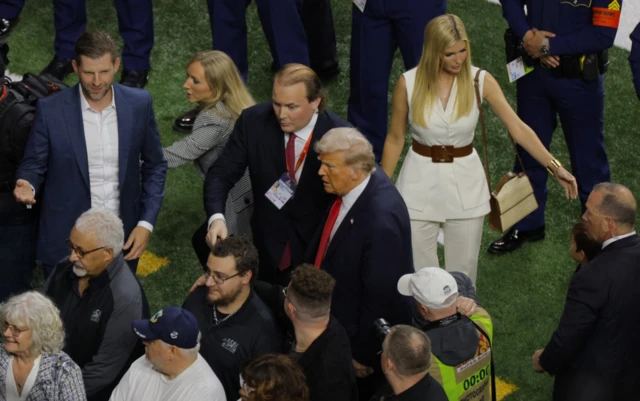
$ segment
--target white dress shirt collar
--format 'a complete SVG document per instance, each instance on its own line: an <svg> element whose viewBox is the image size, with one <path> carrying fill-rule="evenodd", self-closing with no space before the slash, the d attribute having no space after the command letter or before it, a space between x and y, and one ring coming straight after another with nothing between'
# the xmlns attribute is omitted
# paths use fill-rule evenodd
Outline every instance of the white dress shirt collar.
<svg viewBox="0 0 640 401"><path fill-rule="evenodd" d="M371 176L369 173L363 181L350 191L342 197L342 207L348 212L358 199L365 189L370 180Z"/></svg>
<svg viewBox="0 0 640 401"><path fill-rule="evenodd" d="M306 142L313 131L315 127L318 117L318 112L314 113L310 121L305 127L298 131L293 133L295 134L297 138L304 140Z"/></svg>
<svg viewBox="0 0 640 401"><path fill-rule="evenodd" d="M89 109L95 111L88 102L85 96L81 85L78 85L80 93L81 109L83 111ZM115 93L113 89L113 85L112 84L110 92L111 96L111 100L110 105L106 107L108 108L116 108L115 99Z"/></svg>
<svg viewBox="0 0 640 401"><path fill-rule="evenodd" d="M614 242L634 235L637 233L634 231L631 232L626 234L624 234L619 236L613 237L603 242L602 247L602 249Z"/></svg>

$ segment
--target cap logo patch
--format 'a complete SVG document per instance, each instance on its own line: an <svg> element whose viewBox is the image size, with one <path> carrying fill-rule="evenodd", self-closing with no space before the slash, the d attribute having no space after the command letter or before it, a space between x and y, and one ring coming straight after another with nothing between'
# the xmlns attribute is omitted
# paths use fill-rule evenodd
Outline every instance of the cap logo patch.
<svg viewBox="0 0 640 401"><path fill-rule="evenodd" d="M443 288L444 295L449 295L451 292L451 288L447 285L446 284Z"/></svg>
<svg viewBox="0 0 640 401"><path fill-rule="evenodd" d="M177 339L178 337L178 333L176 331L172 331L174 332L170 333L170 337L173 339Z"/></svg>
<svg viewBox="0 0 640 401"><path fill-rule="evenodd" d="M162 310L160 310L150 319L151 323L156 323L158 319L162 316Z"/></svg>

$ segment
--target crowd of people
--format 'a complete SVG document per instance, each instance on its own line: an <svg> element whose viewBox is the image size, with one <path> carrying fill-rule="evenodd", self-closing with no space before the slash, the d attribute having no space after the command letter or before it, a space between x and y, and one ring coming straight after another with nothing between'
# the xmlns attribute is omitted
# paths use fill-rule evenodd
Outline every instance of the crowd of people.
<svg viewBox="0 0 640 401"><path fill-rule="evenodd" d="M186 96L197 107L174 122L190 134L163 149L148 91L141 89L148 79L153 27L150 2L140 2L144 17L127 19L126 12L138 12L116 1L124 43L122 84L112 83L121 63L115 40L103 31L84 31L84 2L73 2L75 21L68 21L64 0L56 2L56 57L42 73L60 79L75 70L79 84L39 101L23 154L1 189L11 225L25 229L13 238L17 247L33 246L38 250L32 258L6 260L8 277L2 288L0 313L4 350L0 352L0 398L10 400L241 400L246 401L495 400L494 320L478 299L475 288L484 217L490 210L491 191L472 140L485 99L517 144L523 165L540 207L491 244L489 252L503 254L543 237L547 174L556 178L567 198L581 199L583 218L571 231L571 255L578 265L570 283L564 311L548 345L532 354L533 369L555 375L553 400L632 400L637 368L640 296L640 239L635 232L637 201L627 186L612 183L603 140L604 77L620 14L619 2L575 0L581 7L555 0L503 0L508 59L534 67L518 80L518 108L514 112L492 74L472 64L470 40L460 17L445 13L447 2L354 1L350 94L348 122L328 109L322 80L338 72L329 1L255 0L274 60L272 99L257 104L245 84L248 68L244 14L248 1L208 1L216 50L200 51L187 63ZM206 221L193 233L192 246L204 270L181 306L167 306L153 315L135 271L156 224L164 195L166 170L192 161L203 180ZM394 87L390 127L387 131L387 92L392 55L399 46L407 69ZM558 115L569 147L572 174L548 150ZM0 8L0 36L14 27L22 2L12 1ZM41 262L46 280L42 292L29 291L35 257ZM396 183L391 181L410 130L411 144ZM437 234L444 230L445 267L438 267ZM145 42L131 37L133 23L145 26ZM629 62L636 69L640 49L635 44Z"/></svg>

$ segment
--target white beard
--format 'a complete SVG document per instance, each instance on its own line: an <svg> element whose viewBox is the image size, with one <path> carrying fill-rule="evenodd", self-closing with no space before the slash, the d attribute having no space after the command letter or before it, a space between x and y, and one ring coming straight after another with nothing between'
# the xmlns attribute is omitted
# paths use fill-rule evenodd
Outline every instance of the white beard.
<svg viewBox="0 0 640 401"><path fill-rule="evenodd" d="M73 269L74 274L79 277L83 277L86 276L87 272L86 269L85 269L74 264Z"/></svg>

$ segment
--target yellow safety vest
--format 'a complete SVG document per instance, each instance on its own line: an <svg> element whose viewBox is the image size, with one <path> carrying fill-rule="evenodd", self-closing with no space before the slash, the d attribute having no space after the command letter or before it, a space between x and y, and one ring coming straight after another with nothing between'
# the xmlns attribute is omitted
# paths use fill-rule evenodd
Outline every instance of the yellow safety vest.
<svg viewBox="0 0 640 401"><path fill-rule="evenodd" d="M493 341L493 328L490 316L483 308L478 307L475 314L469 318L481 327L490 337L488 342L483 334L479 332L479 341L477 350L474 357L457 366L448 366L442 363L433 353L430 373L443 387L449 401L491 401L491 345Z"/></svg>

